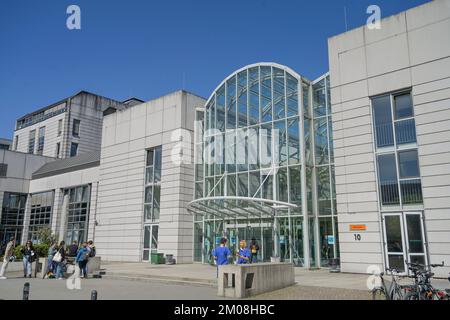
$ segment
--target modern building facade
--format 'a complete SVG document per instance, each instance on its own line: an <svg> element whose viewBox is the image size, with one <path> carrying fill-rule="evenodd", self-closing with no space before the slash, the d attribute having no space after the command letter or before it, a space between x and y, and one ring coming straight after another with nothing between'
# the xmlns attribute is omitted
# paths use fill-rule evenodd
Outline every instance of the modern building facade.
<svg viewBox="0 0 450 320"><path fill-rule="evenodd" d="M16 122L16 128L14 135L12 150L56 158L65 158L88 152L96 151L100 150L102 127L103 113L120 108L125 108L129 105L107 98L103 97L85 91L81 91L76 94L44 108L26 115L20 118Z"/></svg>
<svg viewBox="0 0 450 320"><path fill-rule="evenodd" d="M348 272L367 272L370 266L393 267L406 271L405 261L450 264L450 0L440 0L428 3L382 20L380 29L370 30L367 26L356 29L329 39L329 56L332 114L333 123L337 204L339 230L341 270ZM439 275L447 276L450 267L433 270Z"/></svg>
<svg viewBox="0 0 450 320"><path fill-rule="evenodd" d="M152 251L173 255L178 263L212 263L211 252L222 236L228 237L230 248L235 249L240 240L256 239L260 243L259 261L278 259L306 268L327 267L332 259L339 259L342 272L372 273L374 267L394 267L406 271L405 261L450 264L450 0L437 0L381 20L381 29L358 28L329 39L329 72L312 82L286 66L274 63L258 63L241 68L223 80L207 100L181 90L147 102L134 98L119 102L84 92L18 119L11 151L0 150L0 200L2 204L0 242L13 234L22 240L36 240L39 228L50 227L60 240L94 240L101 259L117 261L149 261ZM437 275L447 276L449 267L434 270Z"/></svg>
<svg viewBox="0 0 450 320"><path fill-rule="evenodd" d="M337 227L333 175L333 148L328 74L311 82L287 67L272 63L260 63L242 68L225 79L212 94L205 106L204 112L198 111L196 141L195 200L189 204L189 210L194 216L194 261L213 263L211 251L219 242L221 237L228 237L232 250L238 248L239 241L255 238L260 245L259 257L260 261L269 261L275 256L304 267L328 266L329 259L338 257Z"/></svg>
<svg viewBox="0 0 450 320"><path fill-rule="evenodd" d="M0 150L9 150L12 144L12 141L8 139L6 139L0 138Z"/></svg>

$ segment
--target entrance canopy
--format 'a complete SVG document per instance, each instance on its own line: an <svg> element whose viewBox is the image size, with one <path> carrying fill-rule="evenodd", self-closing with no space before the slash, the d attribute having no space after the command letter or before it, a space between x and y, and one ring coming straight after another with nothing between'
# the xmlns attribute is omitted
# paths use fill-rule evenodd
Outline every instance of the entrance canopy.
<svg viewBox="0 0 450 320"><path fill-rule="evenodd" d="M275 217L278 210L284 211L290 208L297 208L298 206L290 203L267 199L233 196L220 196L218 197L208 197L196 199L190 202L187 207L188 212L192 214L196 214L213 217L220 219L251 218L266 218Z"/></svg>

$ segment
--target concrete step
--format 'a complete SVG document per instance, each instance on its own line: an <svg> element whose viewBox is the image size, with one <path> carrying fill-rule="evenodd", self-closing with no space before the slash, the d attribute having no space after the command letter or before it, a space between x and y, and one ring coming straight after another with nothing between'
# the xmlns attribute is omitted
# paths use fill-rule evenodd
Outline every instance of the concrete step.
<svg viewBox="0 0 450 320"><path fill-rule="evenodd" d="M109 273L102 275L103 278L124 280L139 281L158 282L178 284L193 285L206 286L213 287L217 287L217 281L213 280L193 278L183 277L164 276L156 275L134 275L122 273L107 272Z"/></svg>

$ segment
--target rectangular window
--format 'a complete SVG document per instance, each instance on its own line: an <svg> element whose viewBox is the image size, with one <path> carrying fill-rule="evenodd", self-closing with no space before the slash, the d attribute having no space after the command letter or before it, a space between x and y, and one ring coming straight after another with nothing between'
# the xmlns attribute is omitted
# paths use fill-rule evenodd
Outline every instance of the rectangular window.
<svg viewBox="0 0 450 320"><path fill-rule="evenodd" d="M55 157L58 158L60 157L60 145L59 141L56 145Z"/></svg>
<svg viewBox="0 0 450 320"><path fill-rule="evenodd" d="M19 136L15 136L14 145L14 149L16 152L18 148Z"/></svg>
<svg viewBox="0 0 450 320"><path fill-rule="evenodd" d="M79 137L80 133L80 120L74 119L73 121L72 134L73 136L78 137Z"/></svg>
<svg viewBox="0 0 450 320"><path fill-rule="evenodd" d="M2 163L0 163L0 177L5 177L7 176L7 172L8 164Z"/></svg>
<svg viewBox="0 0 450 320"><path fill-rule="evenodd" d="M379 155L377 158L381 199L383 205L399 205L399 198L398 183L396 167L395 154L388 154L386 155Z"/></svg>
<svg viewBox="0 0 450 320"><path fill-rule="evenodd" d="M145 179L145 190L144 205L145 219L146 221L155 222L159 220L160 196L161 169L162 151L162 147L158 147L147 150L146 158Z"/></svg>
<svg viewBox="0 0 450 320"><path fill-rule="evenodd" d="M422 203L422 196L420 175L419 170L418 155L417 150L410 150L406 151L402 151L398 153L398 163L400 179L400 186L403 204L418 204Z"/></svg>
<svg viewBox="0 0 450 320"><path fill-rule="evenodd" d="M38 144L37 153L38 155L42 155L43 154L45 138L45 127L41 127L40 129L39 127L38 138Z"/></svg>
<svg viewBox="0 0 450 320"><path fill-rule="evenodd" d="M53 191L43 193L35 194L31 195L31 209L28 239L34 242L38 242L38 233L40 229L51 226L51 222L53 202Z"/></svg>
<svg viewBox="0 0 450 320"><path fill-rule="evenodd" d="M71 144L70 157L74 157L77 156L78 152L78 145L79 144L75 143L72 142Z"/></svg>
<svg viewBox="0 0 450 320"><path fill-rule="evenodd" d="M375 125L376 137L376 142L377 148L385 147L394 145L393 131L392 124L392 114L391 110L390 95L379 97L372 99L372 104L373 108Z"/></svg>
<svg viewBox="0 0 450 320"><path fill-rule="evenodd" d="M5 192L3 198L1 217L0 224L0 240L4 241L11 236L15 236L17 240L17 243L20 243L22 234L24 219L25 207L27 196L26 194L20 194Z"/></svg>
<svg viewBox="0 0 450 320"><path fill-rule="evenodd" d="M65 238L67 244L71 243L75 240L79 243L87 240L88 228L89 215L90 195L90 185L82 186L65 190L64 194L69 197L68 209L66 226L67 226L66 236Z"/></svg>
<svg viewBox="0 0 450 320"><path fill-rule="evenodd" d="M29 134L28 153L33 155L35 147L35 142L36 130L31 130L29 133Z"/></svg>
<svg viewBox="0 0 450 320"><path fill-rule="evenodd" d="M61 120L58 120L58 134L57 132L58 137L61 136L63 128L63 119L59 119Z"/></svg>
<svg viewBox="0 0 450 320"><path fill-rule="evenodd" d="M157 251L158 243L158 225L160 214L161 175L162 146L156 147L146 151L145 183L144 204L144 228L143 251L143 260L149 260L151 252Z"/></svg>

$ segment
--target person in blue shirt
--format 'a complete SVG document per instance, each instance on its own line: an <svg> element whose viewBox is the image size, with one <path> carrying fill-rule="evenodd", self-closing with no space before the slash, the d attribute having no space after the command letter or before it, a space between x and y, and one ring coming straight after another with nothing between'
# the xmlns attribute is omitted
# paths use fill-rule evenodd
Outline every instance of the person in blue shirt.
<svg viewBox="0 0 450 320"><path fill-rule="evenodd" d="M217 268L217 277L218 275L218 271L219 265L227 265L229 256L231 256L231 252L228 247L226 247L227 240L226 238L222 238L220 242L220 246L214 249L213 248L212 254L216 262Z"/></svg>
<svg viewBox="0 0 450 320"><path fill-rule="evenodd" d="M239 251L237 254L238 259L237 264L246 264L250 263L250 258L251 254L249 249L247 247L245 239L240 241L240 246Z"/></svg>
<svg viewBox="0 0 450 320"><path fill-rule="evenodd" d="M80 276L83 275L85 279L88 275L87 268L87 264L89 256L89 249L87 248L87 244L85 241L82 245L82 247L78 250L77 255L75 261L78 265L80 269Z"/></svg>

